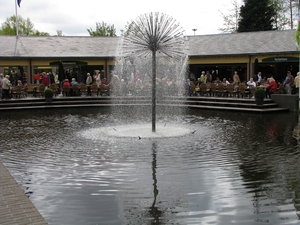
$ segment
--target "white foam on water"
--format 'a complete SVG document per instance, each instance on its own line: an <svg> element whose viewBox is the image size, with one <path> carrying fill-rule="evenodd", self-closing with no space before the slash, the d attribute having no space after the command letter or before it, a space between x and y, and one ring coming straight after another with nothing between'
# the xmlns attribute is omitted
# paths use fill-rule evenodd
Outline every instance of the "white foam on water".
<svg viewBox="0 0 300 225"><path fill-rule="evenodd" d="M152 124L138 124L134 125L130 124L131 125L121 125L106 127L92 128L81 133L82 136L89 139L101 139L109 137L135 138L139 137L142 138L157 138L180 137L185 136L191 134L192 130L180 124L176 124L156 125L156 131L152 133Z"/></svg>

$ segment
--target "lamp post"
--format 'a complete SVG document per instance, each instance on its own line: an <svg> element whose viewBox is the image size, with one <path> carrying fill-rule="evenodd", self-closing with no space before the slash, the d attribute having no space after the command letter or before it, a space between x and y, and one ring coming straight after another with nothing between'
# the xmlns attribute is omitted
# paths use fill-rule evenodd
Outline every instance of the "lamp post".
<svg viewBox="0 0 300 225"><path fill-rule="evenodd" d="M191 30L194 31L194 35L195 37L195 32L198 30L194 28L194 29ZM300 0L299 0L299 1L300 1Z"/></svg>

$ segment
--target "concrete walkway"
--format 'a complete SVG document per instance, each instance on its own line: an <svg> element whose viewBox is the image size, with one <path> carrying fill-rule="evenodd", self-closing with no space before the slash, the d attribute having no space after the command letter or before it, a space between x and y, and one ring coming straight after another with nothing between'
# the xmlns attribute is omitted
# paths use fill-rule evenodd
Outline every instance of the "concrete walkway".
<svg viewBox="0 0 300 225"><path fill-rule="evenodd" d="M5 167L1 161L0 163L0 224L3 225L47 225L47 223L17 183Z"/></svg>

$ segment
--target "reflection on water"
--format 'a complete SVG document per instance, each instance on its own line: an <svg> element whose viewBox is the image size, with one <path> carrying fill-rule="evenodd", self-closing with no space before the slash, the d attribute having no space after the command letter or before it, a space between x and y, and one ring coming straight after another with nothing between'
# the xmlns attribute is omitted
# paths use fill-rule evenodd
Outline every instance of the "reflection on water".
<svg viewBox="0 0 300 225"><path fill-rule="evenodd" d="M172 110L166 115L157 115L158 124L181 124L196 132L187 136L156 139L122 138L106 137L100 140L80 135L92 129L115 127L124 123L126 117L127 124L135 124L141 122L150 122L149 117L131 118L129 112L124 112L120 115L112 113L109 109L71 109L2 113L0 134L2 138L0 158L49 224L268 224L298 224L300 215L300 160L298 114L278 114L262 115L196 110L191 110L184 116L172 115Z"/></svg>

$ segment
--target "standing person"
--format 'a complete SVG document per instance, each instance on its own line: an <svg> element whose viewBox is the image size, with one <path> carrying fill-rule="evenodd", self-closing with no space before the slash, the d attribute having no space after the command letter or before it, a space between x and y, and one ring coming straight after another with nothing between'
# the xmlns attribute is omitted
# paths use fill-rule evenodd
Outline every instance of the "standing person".
<svg viewBox="0 0 300 225"><path fill-rule="evenodd" d="M212 80L212 76L209 71L207 71L205 76L206 80L205 78L205 83L210 83Z"/></svg>
<svg viewBox="0 0 300 225"><path fill-rule="evenodd" d="M291 84L290 86L291 82L291 76L290 78L291 72L289 71L287 71L287 74L284 82L285 88L287 94L291 94Z"/></svg>
<svg viewBox="0 0 300 225"><path fill-rule="evenodd" d="M295 77L294 82L296 90L296 94L300 95L299 94L299 80L300 72L297 72L297 76Z"/></svg>
<svg viewBox="0 0 300 225"><path fill-rule="evenodd" d="M53 73L51 73L53 72L49 73L49 78L50 84L56 83L55 82L55 78Z"/></svg>
<svg viewBox="0 0 300 225"><path fill-rule="evenodd" d="M11 98L10 95L11 83L9 79L10 78L9 75L6 75L4 79L3 77L2 84L2 99L9 99Z"/></svg>
<svg viewBox="0 0 300 225"><path fill-rule="evenodd" d="M101 83L101 79L100 72L99 70L95 70L94 80L95 80L98 87L98 89Z"/></svg>
<svg viewBox="0 0 300 225"><path fill-rule="evenodd" d="M236 91L238 89L240 82L241 82L238 74L237 71L235 71L233 77L233 82L234 90Z"/></svg>
<svg viewBox="0 0 300 225"><path fill-rule="evenodd" d="M200 77L200 81L201 83L205 83L205 73L206 72L202 71Z"/></svg>
<svg viewBox="0 0 300 225"><path fill-rule="evenodd" d="M4 76L1 72L0 75L0 98L2 98L2 81L4 78Z"/></svg>
<svg viewBox="0 0 300 225"><path fill-rule="evenodd" d="M260 72L258 72L257 77L257 86L260 86L262 81L262 73Z"/></svg>
<svg viewBox="0 0 300 225"><path fill-rule="evenodd" d="M87 73L86 83L87 85L91 85L93 82L93 80L90 74L91 73Z"/></svg>
<svg viewBox="0 0 300 225"><path fill-rule="evenodd" d="M43 74L42 84L46 85L44 86L48 88L50 84L50 82L49 78L45 72L43 72L42 76Z"/></svg>

